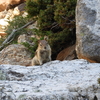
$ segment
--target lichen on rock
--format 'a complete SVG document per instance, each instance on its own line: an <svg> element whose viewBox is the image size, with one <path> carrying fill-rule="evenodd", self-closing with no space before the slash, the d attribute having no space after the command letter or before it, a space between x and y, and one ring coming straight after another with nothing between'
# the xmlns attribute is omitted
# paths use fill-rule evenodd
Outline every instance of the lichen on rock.
<svg viewBox="0 0 100 100"><path fill-rule="evenodd" d="M18 65L29 66L31 63L31 54L28 50L27 48L20 44L13 44L11 45L10 45L3 49L0 53L0 64L5 64Z"/></svg>
<svg viewBox="0 0 100 100"><path fill-rule="evenodd" d="M76 49L77 55L79 59L86 59L91 62L99 62L100 64L100 43L99 45L100 39L100 24L99 26L100 22L100 6L99 8L100 1L98 0L96 3L95 0L79 0L77 1L76 14L76 36L77 40Z"/></svg>
<svg viewBox="0 0 100 100"><path fill-rule="evenodd" d="M64 61L52 61L45 64L41 66L32 66L28 67L17 65L0 65L0 70L5 72L7 77L5 81L0 80L0 100L31 100L59 100L100 100L100 86L97 81L97 80L100 76L100 64L96 63L89 63L88 61L80 59L81 60L77 59L78 60Z"/></svg>

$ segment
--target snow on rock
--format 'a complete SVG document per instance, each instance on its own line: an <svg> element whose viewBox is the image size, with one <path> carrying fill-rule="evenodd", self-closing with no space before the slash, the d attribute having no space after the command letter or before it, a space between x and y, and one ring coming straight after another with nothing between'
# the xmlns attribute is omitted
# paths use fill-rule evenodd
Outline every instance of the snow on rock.
<svg viewBox="0 0 100 100"><path fill-rule="evenodd" d="M0 80L1 78L0 85L0 100L100 100L100 86L97 81L97 80L100 76L100 64L98 63L90 63L85 60L79 59L75 60L69 61L60 61L56 60L56 61L49 62L41 66L32 66L28 67L16 65L0 65Z"/></svg>

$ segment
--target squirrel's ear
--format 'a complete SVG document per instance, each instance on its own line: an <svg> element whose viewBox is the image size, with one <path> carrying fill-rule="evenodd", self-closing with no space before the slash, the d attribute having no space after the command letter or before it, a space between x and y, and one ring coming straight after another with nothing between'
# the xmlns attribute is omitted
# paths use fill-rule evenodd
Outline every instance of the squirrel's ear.
<svg viewBox="0 0 100 100"><path fill-rule="evenodd" d="M48 36L44 36L44 40L48 41Z"/></svg>

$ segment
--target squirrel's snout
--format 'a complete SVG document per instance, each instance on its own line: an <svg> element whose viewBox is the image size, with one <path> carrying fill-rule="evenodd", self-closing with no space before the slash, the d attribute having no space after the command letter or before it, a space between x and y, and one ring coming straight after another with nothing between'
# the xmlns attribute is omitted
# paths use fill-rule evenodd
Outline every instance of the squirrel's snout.
<svg viewBox="0 0 100 100"><path fill-rule="evenodd" d="M43 48L46 49L46 47Z"/></svg>

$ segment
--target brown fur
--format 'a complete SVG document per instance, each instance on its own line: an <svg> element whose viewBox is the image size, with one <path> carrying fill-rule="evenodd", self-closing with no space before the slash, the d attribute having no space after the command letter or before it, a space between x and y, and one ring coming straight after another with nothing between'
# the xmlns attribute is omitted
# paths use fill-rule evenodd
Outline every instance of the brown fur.
<svg viewBox="0 0 100 100"><path fill-rule="evenodd" d="M41 65L47 62L51 61L51 50L50 46L46 40L46 37L45 40L40 40L38 44L38 49L37 47L36 53L32 60L32 66L37 65Z"/></svg>
<svg viewBox="0 0 100 100"><path fill-rule="evenodd" d="M70 46L61 51L57 56L56 60L61 60L59 61L68 60L72 60L77 58L76 51L75 50L75 46L77 45L74 45Z"/></svg>

